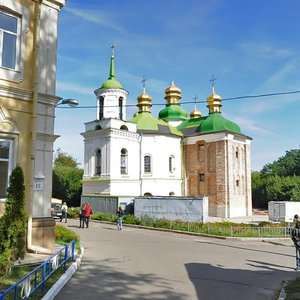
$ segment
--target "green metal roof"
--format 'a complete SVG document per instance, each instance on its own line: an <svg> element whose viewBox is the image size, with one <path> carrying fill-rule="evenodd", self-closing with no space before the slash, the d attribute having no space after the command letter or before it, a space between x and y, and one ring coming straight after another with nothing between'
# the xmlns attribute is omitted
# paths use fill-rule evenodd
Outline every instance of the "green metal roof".
<svg viewBox="0 0 300 300"><path fill-rule="evenodd" d="M154 118L149 112L141 112L137 114L132 118L131 122L137 124L137 131L140 132L147 133L151 133L166 134L166 135L170 134L180 136L184 135L179 131L179 130L165 122L165 121Z"/></svg>
<svg viewBox="0 0 300 300"><path fill-rule="evenodd" d="M115 89L123 89L123 88L120 82L115 79L115 70L114 59L114 55L111 56L110 69L109 76L108 80L103 83L101 87L101 88L110 89L114 88Z"/></svg>
<svg viewBox="0 0 300 300"><path fill-rule="evenodd" d="M234 133L241 134L240 127L236 124L226 119L219 113L212 113L210 115L198 118L192 118L181 123L177 128L179 130L186 136L198 134L212 133L216 132L225 131L229 131Z"/></svg>
<svg viewBox="0 0 300 300"><path fill-rule="evenodd" d="M111 88L118 89L123 89L123 88L120 82L113 78L111 79L109 79L102 84L101 88L106 89L113 89Z"/></svg>
<svg viewBox="0 0 300 300"><path fill-rule="evenodd" d="M203 133L211 132L224 131L229 131L235 133L241 134L241 132L240 127L236 124L224 118L221 113L212 113L204 120L203 121L200 126L200 132Z"/></svg>
<svg viewBox="0 0 300 300"><path fill-rule="evenodd" d="M188 117L188 115L186 111L177 104L171 104L166 107L159 112L159 119L162 119L166 121L175 120L186 120Z"/></svg>

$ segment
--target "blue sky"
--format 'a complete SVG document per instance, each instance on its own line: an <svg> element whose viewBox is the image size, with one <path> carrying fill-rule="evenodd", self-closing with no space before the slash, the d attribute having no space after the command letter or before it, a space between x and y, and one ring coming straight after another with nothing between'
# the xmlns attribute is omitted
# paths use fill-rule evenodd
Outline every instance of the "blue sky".
<svg viewBox="0 0 300 300"><path fill-rule="evenodd" d="M164 104L165 90L173 80L182 91L182 102L192 102L196 94L199 102L196 107L205 115L209 112L204 102L211 91L210 79L213 73L217 79L214 90L223 98L295 91L300 91L300 20L299 16L300 0L212 0L208 1L190 0L121 0L107 1L85 0L68 0L59 17L57 76L57 95L64 98L75 98L80 102L80 106L92 106L88 108L76 109L56 108L55 133L61 136L55 143L55 149L60 148L74 157L83 165L83 139L80 133L84 131L84 123L96 119L96 100L94 92L108 77L112 43L116 45L115 56L116 77L129 93L127 104L136 104L138 95L142 92L142 80L145 75L147 93L151 95L154 104L161 104L152 107L152 114L157 117ZM276 160L288 150L299 148L300 143L299 138L300 93L295 94L228 101L223 101L222 114L227 118L239 124L243 133L253 138L251 160L252 170L259 170L266 164ZM131 106L126 112L129 120L137 108ZM193 103L181 105L189 112L195 107Z"/></svg>

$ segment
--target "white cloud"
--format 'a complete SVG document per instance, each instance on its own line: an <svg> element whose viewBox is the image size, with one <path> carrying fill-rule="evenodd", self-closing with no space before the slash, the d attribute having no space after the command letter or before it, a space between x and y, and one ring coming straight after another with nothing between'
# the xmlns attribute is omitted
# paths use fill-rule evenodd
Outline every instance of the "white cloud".
<svg viewBox="0 0 300 300"><path fill-rule="evenodd" d="M77 84L69 83L65 82L57 81L57 88L60 92L61 93L65 91L70 92L91 96L94 89L94 88L83 86L81 86Z"/></svg>
<svg viewBox="0 0 300 300"><path fill-rule="evenodd" d="M121 32L123 31L122 27L118 25L116 21L119 18L109 18L102 10L102 14L98 9L97 11L91 10L84 10L82 7L80 10L78 9L66 7L65 9L66 11L71 13L84 20L90 22L95 23L104 27L115 30Z"/></svg>

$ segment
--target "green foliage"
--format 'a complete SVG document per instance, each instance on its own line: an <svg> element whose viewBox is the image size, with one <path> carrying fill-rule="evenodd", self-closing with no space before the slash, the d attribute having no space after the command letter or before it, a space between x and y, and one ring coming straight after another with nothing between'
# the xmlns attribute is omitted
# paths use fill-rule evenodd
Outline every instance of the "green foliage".
<svg viewBox="0 0 300 300"><path fill-rule="evenodd" d="M264 166L261 172L263 177L273 176L277 175L281 177L294 176L300 176L300 149L293 149L295 150L286 151L286 152L285 156L280 157L278 160L272 163L268 164Z"/></svg>
<svg viewBox="0 0 300 300"><path fill-rule="evenodd" d="M55 230L55 235L56 241L62 241L66 243L70 243L73 239L74 240L78 242L80 241L80 237L76 233L61 225L56 225Z"/></svg>
<svg viewBox="0 0 300 300"><path fill-rule="evenodd" d="M9 273L13 262L19 258L24 258L25 252L26 220L26 216L24 206L25 196L24 175L21 167L17 166L12 172L9 182L9 187L7 191L7 199L5 205L5 212L0 221L0 234L1 238L0 243L0 272Z"/></svg>
<svg viewBox="0 0 300 300"><path fill-rule="evenodd" d="M94 220L105 221L112 222L116 222L117 220L117 215L109 213L96 212L98 213L95 213L90 217Z"/></svg>
<svg viewBox="0 0 300 300"><path fill-rule="evenodd" d="M82 190L82 182L81 182L83 174L83 170L82 169L66 167L62 166L58 166L53 168L53 182L52 197L56 198L61 199L66 202L68 206L73 206L75 207L80 205L80 201Z"/></svg>
<svg viewBox="0 0 300 300"><path fill-rule="evenodd" d="M76 218L80 215L79 214L80 207L71 207L70 209L69 207L67 214L68 214L68 218Z"/></svg>
<svg viewBox="0 0 300 300"><path fill-rule="evenodd" d="M62 152L60 148L58 148L54 156L54 166L57 167L63 167L76 168L80 165L79 164L75 158L74 158L70 155L66 153Z"/></svg>
<svg viewBox="0 0 300 300"><path fill-rule="evenodd" d="M268 201L300 201L300 152L299 148L294 150L286 151L286 156L280 157L277 161L268 164L264 166L261 172L253 172L251 177L252 181L252 191L253 207L260 208L268 208Z"/></svg>
<svg viewBox="0 0 300 300"><path fill-rule="evenodd" d="M141 220L133 215L134 214L128 214L124 216L123 221L126 225L126 223L129 224L139 225L141 224Z"/></svg>

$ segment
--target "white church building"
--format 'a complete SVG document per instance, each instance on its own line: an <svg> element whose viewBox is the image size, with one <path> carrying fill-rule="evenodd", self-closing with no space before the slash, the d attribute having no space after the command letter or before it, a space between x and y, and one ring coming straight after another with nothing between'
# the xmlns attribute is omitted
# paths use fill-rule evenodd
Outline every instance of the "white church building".
<svg viewBox="0 0 300 300"><path fill-rule="evenodd" d="M119 203L127 203L140 196L178 196L208 197L209 205L209 215L227 218L238 216L247 216L252 214L250 157L251 138L241 133L239 126L223 117L221 113L221 97L215 93L214 87L211 95L207 99L208 115L204 116L195 108L189 115L180 105L181 91L173 82L165 91L166 107L159 112L158 119L151 114L152 98L146 93L145 86L142 92L137 98L138 112L128 118L126 111L126 107L128 92L115 77L115 58L113 49L110 62L109 78L95 91L97 108L95 120L85 123L84 142L84 169L82 199L94 198L116 197Z"/></svg>

